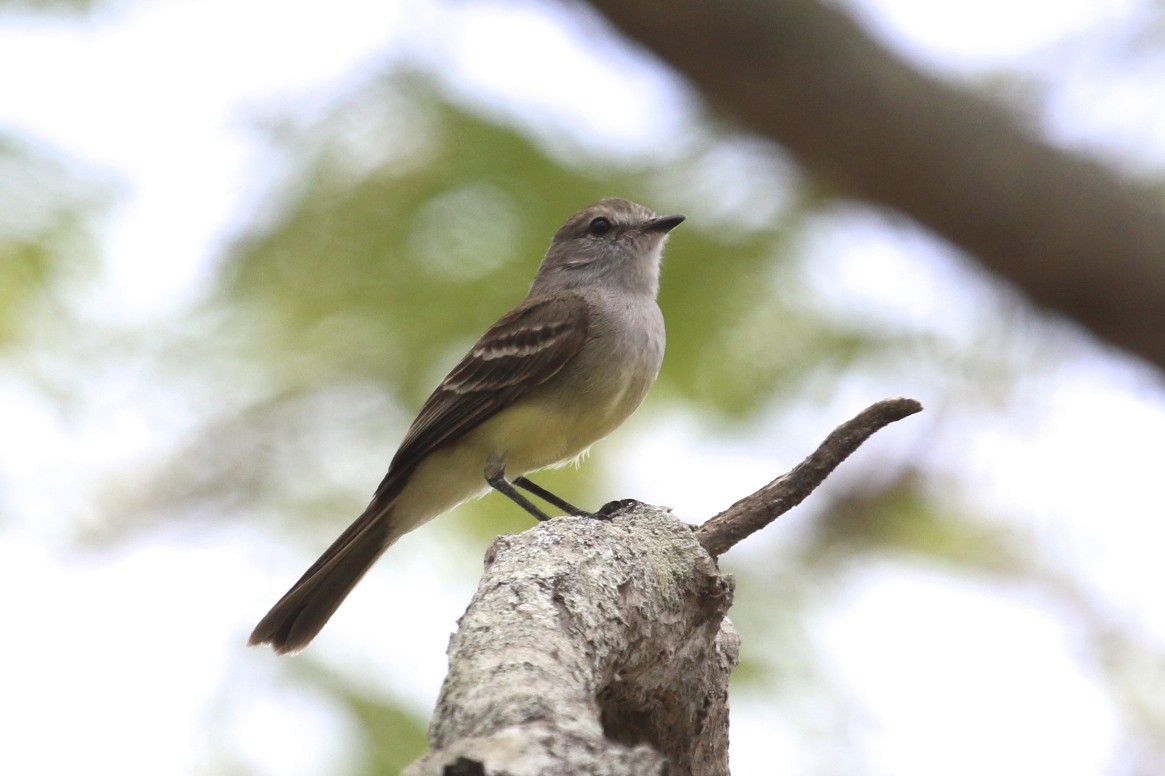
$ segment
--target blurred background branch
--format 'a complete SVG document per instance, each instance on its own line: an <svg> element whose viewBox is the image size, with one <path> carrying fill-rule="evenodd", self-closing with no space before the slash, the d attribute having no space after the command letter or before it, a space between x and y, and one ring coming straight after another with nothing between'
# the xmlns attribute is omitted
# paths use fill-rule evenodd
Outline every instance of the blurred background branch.
<svg viewBox="0 0 1165 776"><path fill-rule="evenodd" d="M785 147L805 167L842 192L899 210L977 257L991 271L1016 285L1035 302L1076 320L1102 338L1162 368L1165 364L1165 306L1165 210L1151 180L1133 181L1090 158L1059 149L1038 138L1012 114L987 97L949 85L918 71L874 41L844 10L813 0L784 0L710 5L693 0L595 0L591 2L629 36L651 49L691 81L710 102Z"/></svg>

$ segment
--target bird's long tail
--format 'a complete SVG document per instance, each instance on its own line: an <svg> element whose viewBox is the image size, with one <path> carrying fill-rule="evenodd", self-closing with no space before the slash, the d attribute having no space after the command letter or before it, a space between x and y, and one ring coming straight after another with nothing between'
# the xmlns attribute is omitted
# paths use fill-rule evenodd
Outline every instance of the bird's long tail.
<svg viewBox="0 0 1165 776"><path fill-rule="evenodd" d="M278 654L300 651L316 636L351 591L377 559L400 535L392 530L391 503L381 503L378 498L340 536L271 609L255 628L249 638L249 645L269 644Z"/></svg>

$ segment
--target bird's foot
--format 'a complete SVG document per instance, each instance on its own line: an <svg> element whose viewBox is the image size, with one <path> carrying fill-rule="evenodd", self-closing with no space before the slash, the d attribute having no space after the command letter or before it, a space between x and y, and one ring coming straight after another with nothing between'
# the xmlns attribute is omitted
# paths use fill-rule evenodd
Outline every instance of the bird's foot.
<svg viewBox="0 0 1165 776"><path fill-rule="evenodd" d="M635 499L628 498L609 502L603 506L596 512L591 515L593 518L603 520L610 520L622 513L630 510L643 503Z"/></svg>

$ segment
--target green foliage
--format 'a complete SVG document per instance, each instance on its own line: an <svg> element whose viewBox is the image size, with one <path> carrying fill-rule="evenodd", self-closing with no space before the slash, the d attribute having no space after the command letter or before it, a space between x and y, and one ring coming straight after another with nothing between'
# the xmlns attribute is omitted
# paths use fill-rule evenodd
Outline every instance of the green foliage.
<svg viewBox="0 0 1165 776"><path fill-rule="evenodd" d="M71 285L79 285L96 264L91 230L101 202L102 188L94 182L84 180L64 166L12 140L0 136L0 225L0 350L33 341L42 341L68 323L72 314L67 300L63 298Z"/></svg>

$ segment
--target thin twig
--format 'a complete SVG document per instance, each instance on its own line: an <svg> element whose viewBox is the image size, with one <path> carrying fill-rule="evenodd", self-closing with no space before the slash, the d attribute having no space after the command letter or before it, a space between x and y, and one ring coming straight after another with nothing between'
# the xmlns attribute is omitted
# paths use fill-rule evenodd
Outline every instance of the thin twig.
<svg viewBox="0 0 1165 776"><path fill-rule="evenodd" d="M887 425L921 411L923 406L916 400L905 398L892 398L876 402L853 418L837 427L813 453L791 470L707 521L696 530L696 538L712 557L718 557L749 535L764 527L805 499L831 472L874 433Z"/></svg>

